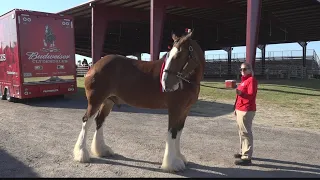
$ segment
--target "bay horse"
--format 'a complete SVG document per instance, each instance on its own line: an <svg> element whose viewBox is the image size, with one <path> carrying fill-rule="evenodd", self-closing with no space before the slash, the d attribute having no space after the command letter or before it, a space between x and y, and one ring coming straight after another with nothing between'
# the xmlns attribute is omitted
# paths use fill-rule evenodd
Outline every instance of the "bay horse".
<svg viewBox="0 0 320 180"><path fill-rule="evenodd" d="M180 139L183 128L191 107L198 99L200 88L199 84L203 77L205 62L204 53L197 42L191 38L193 32L190 32L186 35L181 37L173 46L166 59L162 59L154 61L142 61L131 59L118 55L109 55L105 56L95 63L85 76L84 85L88 104L86 112L82 119L82 128L77 141L74 147L74 160L81 162L90 162L90 157L86 145L86 140L87 132L94 119L96 123L96 128L91 146L91 151L94 156L101 157L115 154L111 148L105 144L103 137L103 123L111 111L114 105L127 104L135 107L153 109L168 109L168 113L169 119L165 151L161 167L165 171L169 172L183 170L187 162L185 157L180 150Z"/></svg>

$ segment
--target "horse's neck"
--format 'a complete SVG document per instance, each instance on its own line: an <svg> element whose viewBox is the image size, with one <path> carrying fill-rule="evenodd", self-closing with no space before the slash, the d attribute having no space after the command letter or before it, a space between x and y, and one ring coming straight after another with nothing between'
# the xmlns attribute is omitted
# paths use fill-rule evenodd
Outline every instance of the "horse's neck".
<svg viewBox="0 0 320 180"><path fill-rule="evenodd" d="M196 56L197 56L199 63L198 67L195 70L195 78L197 82L200 82L203 78L204 71L205 65L205 54L203 50L202 52L202 50L198 43L195 42L197 41L193 41L193 48L198 52Z"/></svg>

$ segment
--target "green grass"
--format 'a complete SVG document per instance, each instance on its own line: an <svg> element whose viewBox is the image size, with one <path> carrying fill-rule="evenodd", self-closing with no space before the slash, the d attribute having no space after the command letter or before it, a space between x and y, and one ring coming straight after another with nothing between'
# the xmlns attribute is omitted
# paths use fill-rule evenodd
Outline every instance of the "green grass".
<svg viewBox="0 0 320 180"><path fill-rule="evenodd" d="M275 104L280 106L289 108L294 109L299 109L310 108L317 105L320 109L320 80L258 80L258 87L257 102L271 104ZM209 101L229 100L231 101L235 99L235 89L225 89L225 84L223 80L207 80L200 83L208 86L212 86L214 88L205 87L201 86L200 98ZM77 77L77 84L79 88L79 93L84 94L84 77ZM236 82L239 83L239 81Z"/></svg>
<svg viewBox="0 0 320 180"><path fill-rule="evenodd" d="M320 103L320 80L262 80L258 82L258 88L257 101L265 103L277 104L277 105L294 108L304 108L312 106ZM204 99L209 101L226 100L234 100L235 96L235 89L226 89L225 86L224 81L220 80L207 80L200 83L211 87L213 88L205 87L201 87L200 95L200 99ZM79 93L84 93L84 77L77 77L77 84L79 89L80 89ZM236 82L239 83L239 81Z"/></svg>
<svg viewBox="0 0 320 180"><path fill-rule="evenodd" d="M264 118L265 117L264 123L280 126L285 126L314 129L320 128L320 80L258 80L257 107L259 114L257 118L262 116L265 112ZM200 98L209 101L228 101L233 103L235 99L235 89L227 90L224 87L224 81L215 81L203 81L202 84L215 87L216 88L201 87Z"/></svg>
<svg viewBox="0 0 320 180"><path fill-rule="evenodd" d="M268 80L262 80L258 82L258 89L257 100L258 102L275 104L286 107L295 108L300 108L312 106L315 104L319 105L320 99L320 80L274 80L276 81ZM203 81L202 84L213 87L215 88L201 87L200 97L203 99L212 100L235 100L235 90L227 90L223 87L225 86L224 81Z"/></svg>
<svg viewBox="0 0 320 180"><path fill-rule="evenodd" d="M77 84L78 88L84 88L84 77L77 77Z"/></svg>
<svg viewBox="0 0 320 180"><path fill-rule="evenodd" d="M320 128L320 80L258 80L257 109L260 118L259 121L280 126L303 127L315 129L316 128ZM212 87L212 88L201 86L199 101L193 106L192 111L205 115L212 116L212 117L227 114L232 112L232 107L235 100L235 89L226 89L225 86L224 80L213 80L205 80L200 83ZM84 96L84 78L80 77L77 80L79 93L75 96Z"/></svg>

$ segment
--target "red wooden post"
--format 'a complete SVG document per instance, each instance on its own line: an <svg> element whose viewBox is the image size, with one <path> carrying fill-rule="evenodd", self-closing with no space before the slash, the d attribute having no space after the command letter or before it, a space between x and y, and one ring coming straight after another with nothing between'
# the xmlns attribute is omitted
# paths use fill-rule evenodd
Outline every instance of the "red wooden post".
<svg viewBox="0 0 320 180"><path fill-rule="evenodd" d="M247 0L247 17L246 44L246 62L251 63L253 68L255 68L256 53L256 49L258 44L259 31L260 21L261 10L262 0Z"/></svg>
<svg viewBox="0 0 320 180"><path fill-rule="evenodd" d="M163 0L151 0L150 15L150 55L151 61L159 59L160 49L161 51L162 36L164 23L165 13L165 5Z"/></svg>
<svg viewBox="0 0 320 180"><path fill-rule="evenodd" d="M103 9L96 6L92 4L89 5L92 7L92 12L91 10L92 15L91 42L91 52L92 62L93 64L98 61L101 57L103 49L105 33L105 31L107 27L108 21L103 15Z"/></svg>

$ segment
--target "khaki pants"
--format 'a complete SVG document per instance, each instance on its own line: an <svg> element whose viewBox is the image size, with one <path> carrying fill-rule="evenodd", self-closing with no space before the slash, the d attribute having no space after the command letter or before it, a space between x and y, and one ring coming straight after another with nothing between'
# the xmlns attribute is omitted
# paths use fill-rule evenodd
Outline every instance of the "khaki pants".
<svg viewBox="0 0 320 180"><path fill-rule="evenodd" d="M238 126L240 141L240 154L242 155L241 159L250 159L252 158L253 150L253 143L252 126L252 122L255 115L255 111L242 111L236 110L236 118Z"/></svg>

